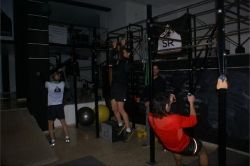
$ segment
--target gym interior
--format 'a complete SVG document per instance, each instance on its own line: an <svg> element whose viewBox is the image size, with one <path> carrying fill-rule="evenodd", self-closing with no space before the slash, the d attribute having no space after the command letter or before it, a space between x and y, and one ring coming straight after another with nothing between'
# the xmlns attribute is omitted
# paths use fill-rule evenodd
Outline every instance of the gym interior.
<svg viewBox="0 0 250 166"><path fill-rule="evenodd" d="M177 100L173 113L186 117L191 116L191 108L189 104L191 93L195 98L194 107L196 111L197 124L184 130L186 134L201 141L206 150L209 165L214 166L245 166L249 165L249 124L250 107L249 78L250 56L249 13L250 9L248 0L110 0L1 0L0 88L1 128L1 166L24 166L28 165L43 166L61 165L102 166L142 166L147 165L174 166L178 164L170 150L166 148L152 127L148 123L148 115L152 114L155 89L161 87L154 87L154 65L158 66L160 75L164 80L164 92L174 94ZM126 61L131 67L126 79L126 99L122 101L125 112L129 120L131 135L124 136L125 131L121 130L117 124L118 120L112 102L112 82L115 78L116 66L124 47L130 56ZM57 81L55 73L59 74L63 89L53 91L61 94L60 102L68 131L65 132L65 125L57 116L49 126L50 90L50 85ZM196 154L191 156L183 156L181 165L192 166L199 165L199 158ZM149 103L148 108L142 99L146 88ZM121 88L118 92L123 93Z"/></svg>

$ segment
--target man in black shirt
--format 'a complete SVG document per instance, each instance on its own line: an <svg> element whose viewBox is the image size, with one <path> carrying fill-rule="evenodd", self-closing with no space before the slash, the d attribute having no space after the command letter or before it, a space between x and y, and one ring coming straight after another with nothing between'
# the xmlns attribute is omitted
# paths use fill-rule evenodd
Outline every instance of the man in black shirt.
<svg viewBox="0 0 250 166"><path fill-rule="evenodd" d="M161 92L164 92L166 89L166 84L165 80L161 77L159 73L160 73L159 67L155 64L153 66L153 74L152 91L152 95L154 96ZM149 102L149 86L146 86L144 90L142 95L141 100L142 101L146 103Z"/></svg>
<svg viewBox="0 0 250 166"><path fill-rule="evenodd" d="M152 97L155 96L160 93L165 92L166 88L166 84L165 79L160 76L160 72L159 68L155 63L153 66L153 74L152 91ZM146 129L148 134L147 135L147 139L145 143L143 143L143 146L147 146L149 143L149 126L148 122L149 104L149 96L150 91L149 86L146 86L143 92L141 99L142 102L144 102L146 110Z"/></svg>

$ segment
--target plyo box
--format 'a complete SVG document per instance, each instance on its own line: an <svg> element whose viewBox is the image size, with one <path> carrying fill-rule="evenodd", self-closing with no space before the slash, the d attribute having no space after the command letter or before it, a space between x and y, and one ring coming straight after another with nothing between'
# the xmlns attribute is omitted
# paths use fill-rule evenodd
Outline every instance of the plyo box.
<svg viewBox="0 0 250 166"><path fill-rule="evenodd" d="M111 142L113 142L120 141L122 138L122 134L120 135L118 135L119 129L117 123L118 122L112 121L108 121L101 124L101 132L100 134L101 138L102 138Z"/></svg>

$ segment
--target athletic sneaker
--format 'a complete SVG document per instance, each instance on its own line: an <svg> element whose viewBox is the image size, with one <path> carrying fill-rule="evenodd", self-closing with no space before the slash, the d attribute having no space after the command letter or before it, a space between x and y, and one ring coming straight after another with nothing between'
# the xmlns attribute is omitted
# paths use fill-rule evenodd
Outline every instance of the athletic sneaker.
<svg viewBox="0 0 250 166"><path fill-rule="evenodd" d="M132 137L134 133L134 130L131 130L131 132L125 132L124 137L124 142L129 142Z"/></svg>
<svg viewBox="0 0 250 166"><path fill-rule="evenodd" d="M49 141L49 145L52 147L56 146L55 145L55 140L53 139Z"/></svg>
<svg viewBox="0 0 250 166"><path fill-rule="evenodd" d="M66 143L70 143L70 138L69 137L65 137L65 141Z"/></svg>
<svg viewBox="0 0 250 166"><path fill-rule="evenodd" d="M118 135L121 135L123 132L125 128L125 125L121 126L118 126Z"/></svg>

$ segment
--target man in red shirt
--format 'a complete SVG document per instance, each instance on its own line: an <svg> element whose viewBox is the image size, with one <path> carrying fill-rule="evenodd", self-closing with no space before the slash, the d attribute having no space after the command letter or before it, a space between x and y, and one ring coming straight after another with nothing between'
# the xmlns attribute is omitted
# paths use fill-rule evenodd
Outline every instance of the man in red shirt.
<svg viewBox="0 0 250 166"><path fill-rule="evenodd" d="M171 104L175 102L176 98L173 94L169 94L161 93L154 97L152 104L152 110L149 114L149 123L156 135L159 139L165 148L172 152L174 156L177 166L182 165L182 155L198 155L200 160L200 166L208 166L208 161L207 154L205 149L200 141L194 138L188 137L182 129L185 128L191 127L196 125L197 121L195 108L194 103L196 98L192 95L187 96L190 107L190 116L184 116L172 113L171 110Z"/></svg>

